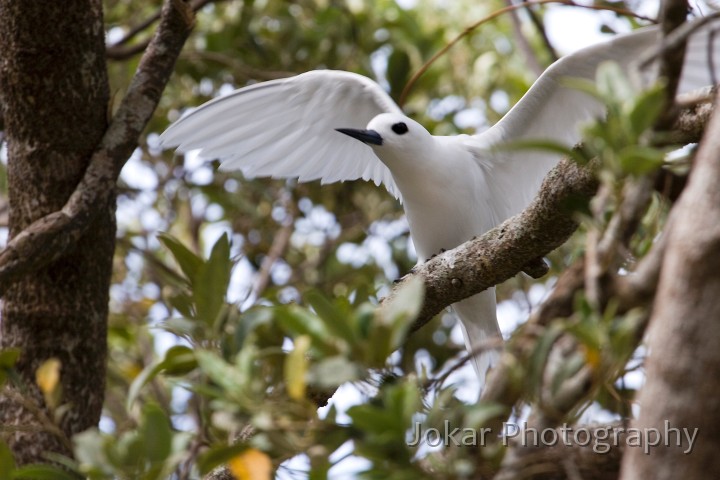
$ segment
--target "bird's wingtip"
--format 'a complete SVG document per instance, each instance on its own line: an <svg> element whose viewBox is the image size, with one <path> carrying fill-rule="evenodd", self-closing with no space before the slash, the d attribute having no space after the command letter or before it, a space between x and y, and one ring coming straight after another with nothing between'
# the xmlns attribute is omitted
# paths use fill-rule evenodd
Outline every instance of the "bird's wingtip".
<svg viewBox="0 0 720 480"><path fill-rule="evenodd" d="M174 141L171 135L168 134L169 130L165 130L158 138L158 146L162 151L167 150L179 146L179 142Z"/></svg>

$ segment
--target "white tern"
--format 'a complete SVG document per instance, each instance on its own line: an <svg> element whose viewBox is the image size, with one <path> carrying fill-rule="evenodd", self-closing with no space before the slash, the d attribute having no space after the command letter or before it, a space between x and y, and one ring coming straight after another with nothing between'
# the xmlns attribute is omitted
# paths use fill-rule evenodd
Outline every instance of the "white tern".
<svg viewBox="0 0 720 480"><path fill-rule="evenodd" d="M220 170L240 170L247 177L297 178L301 181L319 180L323 183L360 179L382 184L403 204L420 263L444 249L450 249L485 232L526 207L537 192L544 175L558 162L558 156L547 152L493 148L509 141L546 139L571 147L580 141L582 123L603 113L605 107L589 95L565 85L563 77L593 78L601 61L613 60L629 73L637 73L636 61L660 42L658 27L648 27L565 56L549 67L499 123L477 135L433 136L423 126L407 117L377 82L350 72L322 70L248 86L199 106L170 126L160 137L162 147L176 147L179 153L198 149L202 159L221 159ZM491 288L451 306L463 325L467 349L473 351L484 339L500 336L496 315L495 288ZM710 84L715 80L709 64L719 64L720 35L711 34L708 26L694 32L687 48L685 66L679 91L685 92ZM481 383L495 356L490 352L475 357L475 367ZM646 84L653 80L652 74L644 76Z"/></svg>

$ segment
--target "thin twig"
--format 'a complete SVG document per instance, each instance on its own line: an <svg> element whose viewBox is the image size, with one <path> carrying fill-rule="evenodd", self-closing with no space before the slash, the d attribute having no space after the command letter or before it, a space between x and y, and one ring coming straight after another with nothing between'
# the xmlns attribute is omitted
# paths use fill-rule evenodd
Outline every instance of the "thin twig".
<svg viewBox="0 0 720 480"><path fill-rule="evenodd" d="M256 298L260 297L269 284L272 268L276 263L285 253L289 245L289 241L294 230L294 215L292 201L292 195L287 191L283 191L281 194L283 206L287 216L283 221L282 227L276 234L266 256L264 257L259 271L255 279L252 291Z"/></svg>
<svg viewBox="0 0 720 480"><path fill-rule="evenodd" d="M557 53L548 36L545 27L543 23L532 6L526 6L525 9L531 21L534 25L538 32L542 41L545 46L546 50L550 56L553 62L557 60L561 57Z"/></svg>
<svg viewBox="0 0 720 480"><path fill-rule="evenodd" d="M513 31L516 41L526 60L529 67L536 76L540 76L544 70L537 58L527 38L522 31L522 24L517 10L513 10L510 12L510 16L513 27ZM513 0L505 0L505 3L509 6L513 6Z"/></svg>
<svg viewBox="0 0 720 480"><path fill-rule="evenodd" d="M449 42L416 71L407 83L400 96L398 103L402 106L410 91L416 82L430 67L435 61L441 57L462 39L467 36L480 26L504 14L527 6L547 4L552 3L576 7L594 10L606 10L648 21L655 22L655 20L635 13L625 9L606 5L584 5L578 4L571 0L533 0L512 5L499 9L467 27L458 35Z"/></svg>
<svg viewBox="0 0 720 480"><path fill-rule="evenodd" d="M119 40L106 48L106 58L113 60L124 60L143 52L151 42L151 38L132 45L128 45L131 40L151 26L161 18L162 9L158 9L157 11L137 25L133 27ZM218 3L224 0L194 0L190 7L194 13L210 3Z"/></svg>

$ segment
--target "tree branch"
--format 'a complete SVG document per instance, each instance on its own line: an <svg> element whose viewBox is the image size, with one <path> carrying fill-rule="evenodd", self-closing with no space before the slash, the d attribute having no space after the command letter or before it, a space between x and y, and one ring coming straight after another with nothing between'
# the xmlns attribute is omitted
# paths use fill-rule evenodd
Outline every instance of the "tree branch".
<svg viewBox="0 0 720 480"><path fill-rule="evenodd" d="M541 65L527 38L522 31L522 24L517 10L512 10L510 13L510 17L513 27L513 33L519 48L527 62L527 64L536 76L539 76L543 73L544 69ZM509 6L513 6L513 0L505 0L505 4ZM531 12L531 10L526 7L526 12ZM551 52L552 55L555 52Z"/></svg>
<svg viewBox="0 0 720 480"><path fill-rule="evenodd" d="M716 341L720 333L720 303L717 298L720 284L720 193L717 188L720 171L720 116L714 115L700 146L688 185L673 210L672 225L668 232L667 246L662 259L663 264L654 304L648 340L650 354L646 363L647 380L639 395L640 414L633 427L648 428L666 425L692 430L696 427L697 441L689 456L686 442L683 449L673 441L649 456L633 450L624 458L621 479L681 477L690 480L707 478L708 472L720 469L720 458L717 454L720 438L716 429L706 427L720 421L720 403L716 378L720 375L720 358Z"/></svg>
<svg viewBox="0 0 720 480"><path fill-rule="evenodd" d="M678 112L675 103L676 94L680 79L685 53L686 42L684 40L675 45L663 48L660 54L660 76L666 79L667 83L665 90L665 102L666 106L656 125L660 129L668 128L673 124ZM659 16L661 30L665 38L685 22L689 8L687 0L669 0L661 2Z"/></svg>
<svg viewBox="0 0 720 480"><path fill-rule="evenodd" d="M131 40L144 31L161 18L162 8L149 17L132 28L119 40L106 48L106 58L118 61L127 59L144 51L150 43L150 39L145 40L136 44L128 45ZM217 3L223 0L193 0L190 6L193 12L196 12L205 6L211 3Z"/></svg>
<svg viewBox="0 0 720 480"><path fill-rule="evenodd" d="M593 196L598 184L590 168L581 167L572 160L564 159L547 175L536 198L527 209L481 236L454 249L443 253L416 268L413 273L403 278L386 300L391 299L397 288L402 286L410 276L419 276L425 281L425 298L421 312L413 326L413 330L420 328L447 306L509 279L534 260L547 254L564 243L577 227L573 206L587 202Z"/></svg>
<svg viewBox="0 0 720 480"><path fill-rule="evenodd" d="M427 291L425 305L414 328L419 328L441 308L458 300L460 290L473 294L492 285L493 279L502 281L522 269L522 264L532 257L545 254L563 242L572 232L576 225L572 213L563 207L570 202L588 202L593 195L597 185L590 168L582 168L568 160L563 160L546 178L536 199L525 211L479 238L432 259L416 271L425 281ZM585 258L582 258L562 275L550 298L540 308L524 328L522 334L508 343L499 363L490 374L482 397L483 401L505 406L508 414L522 396L524 383L517 379L519 362L524 365L519 371L526 371L527 363L538 337L551 320L572 314L576 293L585 283ZM665 242L661 239L646 258L641 262L635 272L622 280L616 287L621 299L620 308L626 310L640 304L645 305L652 301L653 287L658 279ZM534 423L542 428L550 426L586 397L593 384L593 371L581 368L553 397L542 397L542 408L535 411ZM576 351L576 343L569 336L559 337L542 371L546 381L554 375L565 359ZM640 192L635 192L617 231L624 237L625 226L633 224L645 200ZM505 416L499 415L483 425L492 431L501 431ZM507 457L509 463L532 461L521 457L536 453L519 450L516 455ZM687 128L683 134L686 141L698 141ZM644 330L646 321L637 323L638 332ZM696 118L703 123L708 118L704 113ZM620 460L613 467L616 476ZM472 287L466 282L477 282ZM461 262L466 257L467 263Z"/></svg>
<svg viewBox="0 0 720 480"><path fill-rule="evenodd" d="M442 253L416 268L399 282L385 301L390 300L397 288L401 287L411 276L420 276L425 281L425 299L421 312L412 328L413 331L419 329L447 306L500 283L523 271L534 271L529 266L537 265L537 260L562 245L577 228L577 224L572 207L587 203L595 193L598 184L590 169L579 166L574 162L565 158L546 177L535 200L522 212L481 236L454 249ZM682 109L668 137L676 143L689 143L698 142L712 111L711 103L701 103Z"/></svg>
<svg viewBox="0 0 720 480"><path fill-rule="evenodd" d="M120 170L136 147L138 137L153 114L165 86L172 72L176 58L189 34L193 19L192 9L183 0L167 0L163 6L160 24L141 61L126 95L91 160L85 174L72 195L62 209L37 220L11 240L7 246L0 254L0 296L14 280L58 259L82 237L92 220L102 209L107 208Z"/></svg>
<svg viewBox="0 0 720 480"><path fill-rule="evenodd" d="M540 445L532 432L521 434L512 440L510 452L524 453L503 462L503 467L493 480L509 480L533 478L551 479L616 480L628 436L627 430L621 422L582 428L582 436L578 429L570 433L559 428L554 436L544 432L545 438L558 439L554 444Z"/></svg>
<svg viewBox="0 0 720 480"><path fill-rule="evenodd" d="M537 30L539 35L552 62L557 61L560 57L551 42L548 36L543 22L532 5L525 5L525 10L534 26Z"/></svg>

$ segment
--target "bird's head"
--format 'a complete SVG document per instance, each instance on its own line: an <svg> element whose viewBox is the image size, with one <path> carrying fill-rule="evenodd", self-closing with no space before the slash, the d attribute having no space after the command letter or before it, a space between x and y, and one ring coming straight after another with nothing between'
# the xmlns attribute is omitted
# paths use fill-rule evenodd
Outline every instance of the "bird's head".
<svg viewBox="0 0 720 480"><path fill-rule="evenodd" d="M401 114L395 113L385 113L375 116L368 124L366 129L338 128L336 130L368 145L373 149L380 159L387 163L398 159L411 158L419 152L426 150L433 137L423 126L411 119Z"/></svg>

